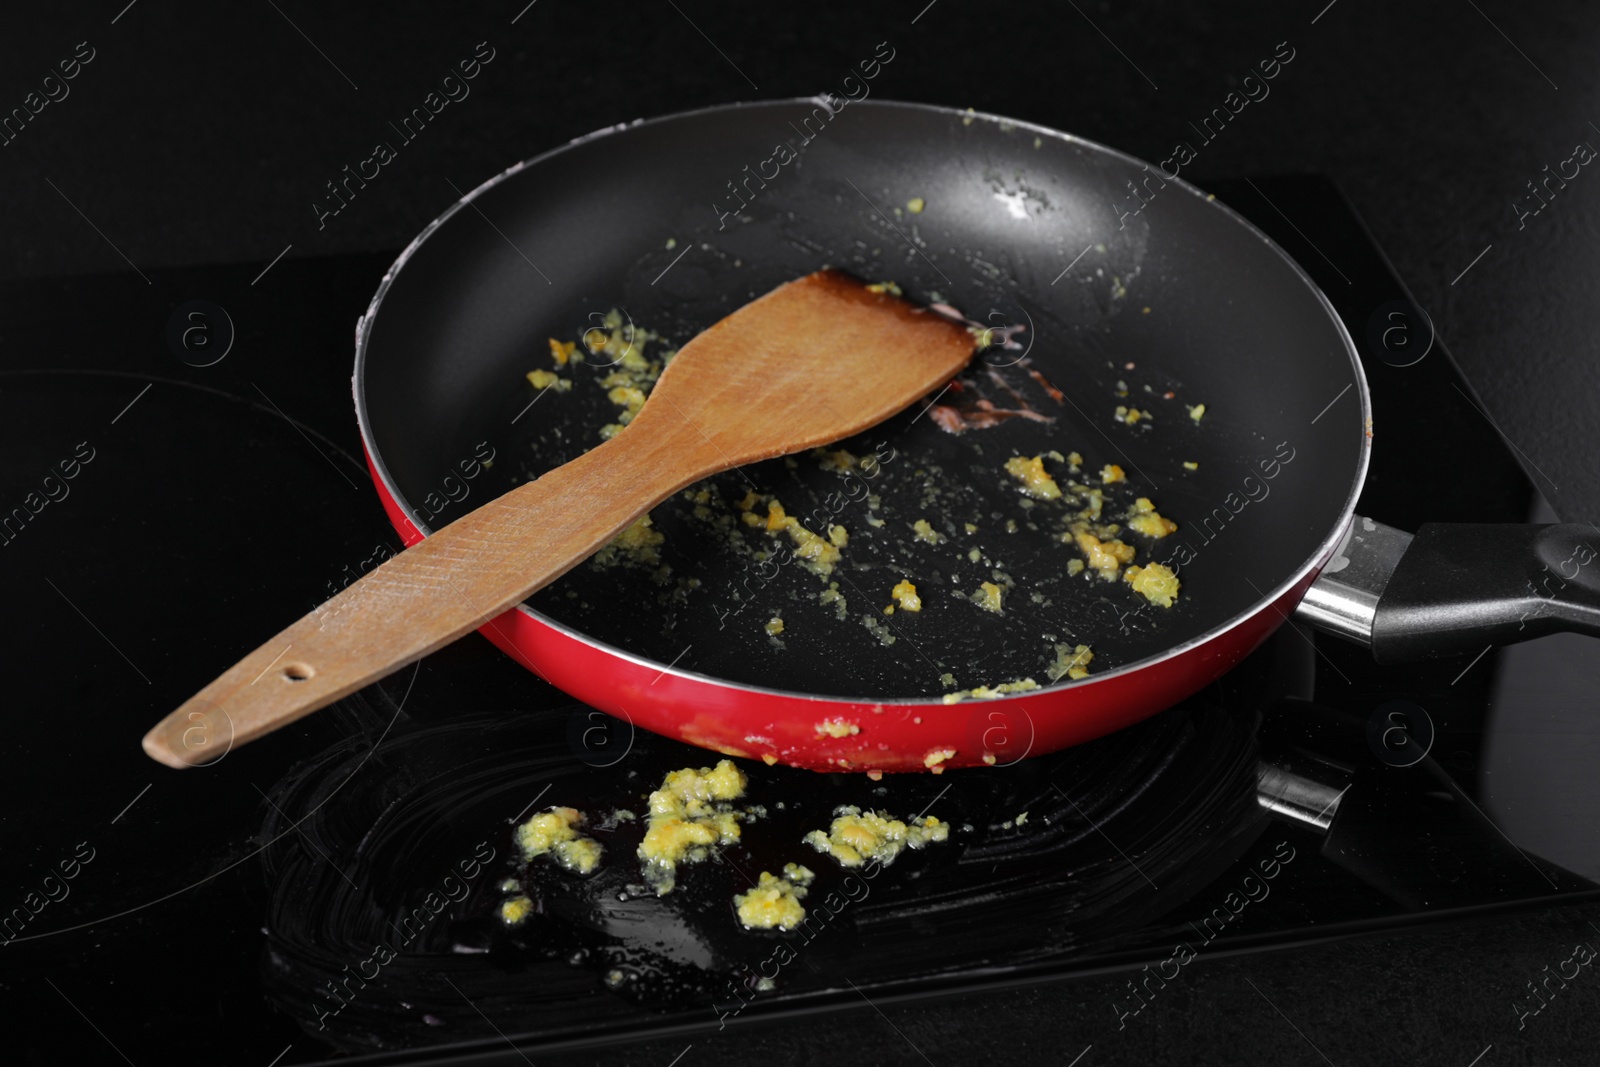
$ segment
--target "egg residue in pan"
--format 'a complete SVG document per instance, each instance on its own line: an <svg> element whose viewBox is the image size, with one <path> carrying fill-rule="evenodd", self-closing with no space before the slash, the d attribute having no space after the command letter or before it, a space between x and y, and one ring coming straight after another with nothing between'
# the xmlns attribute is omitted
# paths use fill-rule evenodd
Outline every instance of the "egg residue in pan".
<svg viewBox="0 0 1600 1067"><path fill-rule="evenodd" d="M999 367L979 358L936 399L861 437L714 476L667 499L567 576L530 598L529 605L589 637L667 663L744 684L857 697L994 697L1006 692L995 678L1068 685L1089 676L1088 659L1057 671L1057 645L1092 647L1096 673L1138 657L1124 638L1155 635L1181 606L1182 578L1161 543L1179 524L1156 508L1164 492L1116 447L1090 464L1080 430L1059 446L1071 399L1025 356ZM542 408L518 427L535 435L531 459L509 477L533 478L620 432L632 421L676 351L667 339L616 309L540 346L542 363L523 390L542 388ZM1119 420L1148 437L1156 416L1124 404L1101 435ZM1177 396L1138 384L1155 408ZM1009 332L989 330L990 340L1010 345ZM1129 396L1129 384L1118 378L1116 394ZM951 468L950 449L967 458Z"/></svg>

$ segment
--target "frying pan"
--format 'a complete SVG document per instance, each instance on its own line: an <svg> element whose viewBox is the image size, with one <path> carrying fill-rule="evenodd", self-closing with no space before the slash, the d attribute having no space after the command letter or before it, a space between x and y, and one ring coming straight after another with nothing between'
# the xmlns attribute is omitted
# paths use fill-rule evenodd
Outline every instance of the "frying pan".
<svg viewBox="0 0 1600 1067"><path fill-rule="evenodd" d="M818 770L904 771L1001 764L1104 736L1170 706L1225 673L1292 615L1372 646L1380 660L1449 654L1563 628L1600 630L1600 604L1580 527L1424 527L1416 538L1354 515L1372 441L1368 390L1354 345L1332 307L1303 271L1261 232L1176 174L1071 135L1003 118L910 104L830 98L712 108L604 130L505 171L457 202L402 252L358 324L353 392L367 459L390 520L410 544L474 506L591 448L619 414L607 391L620 351L655 360L751 298L828 264L1005 329L951 388L842 446L844 455L801 455L732 471L665 503L651 515L659 544L584 565L481 629L491 642L565 691L633 725L718 751ZM1127 481L1102 486L1111 519L1142 495L1179 526L1160 540L1129 534L1141 564L1166 563L1183 583L1170 608L1070 564L1079 554L1061 535L1078 504L1029 498L1002 468L1016 456L1041 456L1061 481L1097 485L1107 464L1122 467ZM818 532L837 524L849 539L832 574L815 574L756 522L774 502ZM549 343L615 335L628 342L565 367L553 365ZM1095 653L1086 678L1053 677L1080 643ZM923 610L886 613L899 580L917 585ZM524 375L554 366L572 388L537 390ZM1002 593L999 613L974 600L985 582Z"/></svg>

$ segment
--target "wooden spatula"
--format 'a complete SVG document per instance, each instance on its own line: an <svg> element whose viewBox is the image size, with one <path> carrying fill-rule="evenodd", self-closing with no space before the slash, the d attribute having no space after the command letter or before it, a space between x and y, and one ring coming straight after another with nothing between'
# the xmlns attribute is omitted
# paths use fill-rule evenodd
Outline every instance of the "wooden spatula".
<svg viewBox="0 0 1600 1067"><path fill-rule="evenodd" d="M242 744L317 710L436 650L511 608L594 553L643 514L679 490L717 472L846 438L884 420L952 378L970 358L976 343L967 328L835 271L823 270L783 285L710 327L682 348L660 377L647 402L624 431L578 458L478 508L389 560L256 649L155 726L142 740L148 755L176 769L199 764L195 727L225 712L233 745Z"/></svg>

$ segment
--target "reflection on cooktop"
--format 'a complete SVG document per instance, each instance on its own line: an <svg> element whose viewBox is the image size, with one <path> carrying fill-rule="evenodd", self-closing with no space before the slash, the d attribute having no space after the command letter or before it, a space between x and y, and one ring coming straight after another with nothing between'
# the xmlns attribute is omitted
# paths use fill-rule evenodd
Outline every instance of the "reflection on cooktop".
<svg viewBox="0 0 1600 1067"><path fill-rule="evenodd" d="M1528 851L1550 859L1590 879L1600 879L1600 825L1592 816L1600 807L1600 720L1596 715L1595 694L1600 692L1600 662L1593 638L1572 634L1557 634L1496 652L1496 684L1489 702L1484 741L1485 759L1479 788L1486 808L1508 836ZM1541 496L1528 520L1543 523L1559 521Z"/></svg>
<svg viewBox="0 0 1600 1067"><path fill-rule="evenodd" d="M347 1050L404 1047L445 1037L495 1037L494 1027L552 1035L645 1022L661 1011L700 1022L840 988L843 975L861 985L1063 958L1114 942L1205 886L1254 841L1267 820L1255 797L1255 711L1269 690L1273 665L1264 655L1177 709L1095 743L1007 766L924 775L828 775L737 760L748 782L742 805L760 812L709 862L680 866L673 891L661 896L644 883L638 856L648 795L670 770L714 764L716 754L640 733L624 756L595 768L576 758L560 717L457 714L419 708L387 730L382 746L360 734L301 764L269 791L262 833L269 894L263 973L269 996L311 1034ZM950 825L950 841L905 853L866 880L801 843L844 805L906 817L923 812ZM545 862L522 863L512 826L535 812L560 807L577 808L604 851L598 869L586 877ZM802 863L816 874L805 899L809 921L790 933L743 931L734 913L733 898L787 863ZM529 917L512 929L498 921L501 901L527 896Z"/></svg>

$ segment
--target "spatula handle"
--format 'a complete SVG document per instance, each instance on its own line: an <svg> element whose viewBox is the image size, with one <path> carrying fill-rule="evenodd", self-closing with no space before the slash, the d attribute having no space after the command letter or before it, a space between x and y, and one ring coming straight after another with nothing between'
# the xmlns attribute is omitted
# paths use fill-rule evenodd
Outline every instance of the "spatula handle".
<svg viewBox="0 0 1600 1067"><path fill-rule="evenodd" d="M237 746L287 724L360 689L477 628L564 574L673 492L701 478L711 466L695 442L653 426L651 433L624 432L576 459L485 504L390 559L257 648L154 727L142 741L148 755L177 769L217 759L220 737Z"/></svg>

